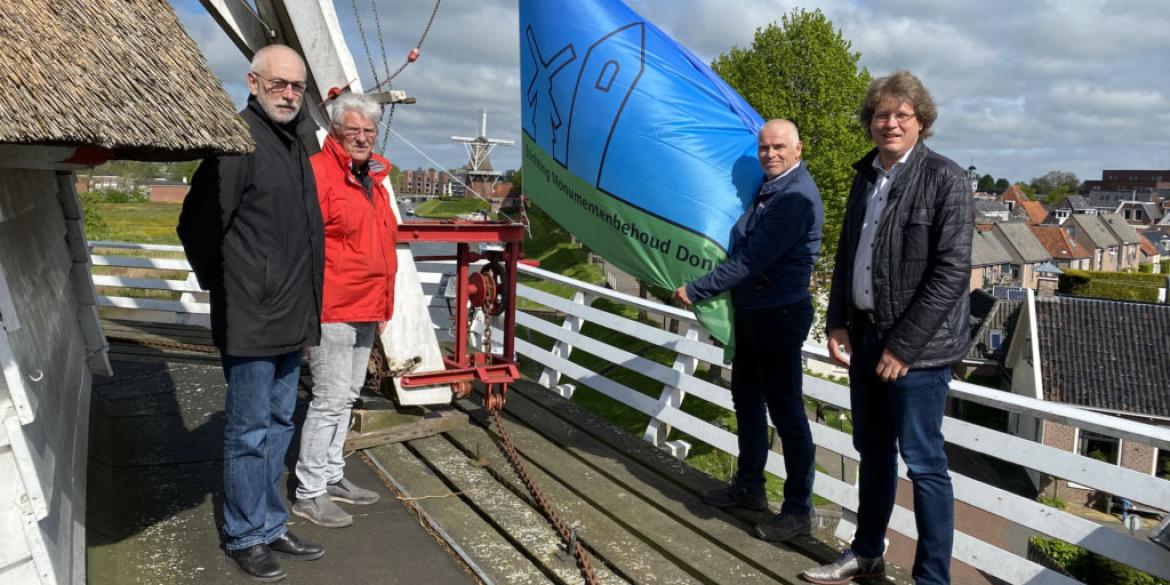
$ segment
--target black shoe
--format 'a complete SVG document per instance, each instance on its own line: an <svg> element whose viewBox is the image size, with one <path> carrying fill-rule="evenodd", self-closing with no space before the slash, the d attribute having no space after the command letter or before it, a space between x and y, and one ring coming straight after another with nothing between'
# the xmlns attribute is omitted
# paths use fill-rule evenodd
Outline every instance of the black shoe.
<svg viewBox="0 0 1170 585"><path fill-rule="evenodd" d="M756 511L763 511L768 510L768 502L765 494L762 489L755 493L749 490L733 478L727 486L707 491L702 494L702 501L709 505L720 508L727 508L737 506Z"/></svg>
<svg viewBox="0 0 1170 585"><path fill-rule="evenodd" d="M256 581L267 583L279 581L285 579L287 575L272 554L268 546L264 544L258 544L243 549L227 551L228 557L232 559L244 574Z"/></svg>
<svg viewBox="0 0 1170 585"><path fill-rule="evenodd" d="M780 514L765 522L755 526L755 535L763 540L774 542L786 542L798 537L810 535L812 530L812 519L811 515Z"/></svg>
<svg viewBox="0 0 1170 585"><path fill-rule="evenodd" d="M322 546L304 541L295 536L291 531L286 531L284 534L268 544L268 546L272 551L286 556L294 560L305 561L315 560L320 558L324 555L324 550Z"/></svg>

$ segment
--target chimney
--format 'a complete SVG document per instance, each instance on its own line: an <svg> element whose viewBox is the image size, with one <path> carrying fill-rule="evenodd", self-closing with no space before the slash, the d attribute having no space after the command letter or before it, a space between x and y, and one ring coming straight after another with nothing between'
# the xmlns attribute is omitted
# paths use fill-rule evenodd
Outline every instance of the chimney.
<svg viewBox="0 0 1170 585"><path fill-rule="evenodd" d="M1037 268L1037 296L1043 298L1047 298L1055 296L1058 288L1059 276L1064 272L1050 262L1046 262Z"/></svg>
<svg viewBox="0 0 1170 585"><path fill-rule="evenodd" d="M1037 297L1046 298L1055 296L1058 286L1058 279L1049 275L1042 275L1037 278Z"/></svg>

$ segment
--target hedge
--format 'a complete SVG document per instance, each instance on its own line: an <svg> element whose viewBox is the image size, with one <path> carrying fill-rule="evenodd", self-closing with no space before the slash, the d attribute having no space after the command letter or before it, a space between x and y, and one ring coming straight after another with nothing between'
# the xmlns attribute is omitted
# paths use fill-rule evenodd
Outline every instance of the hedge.
<svg viewBox="0 0 1170 585"><path fill-rule="evenodd" d="M1160 262L1161 269L1161 273L1164 275L1170 274L1170 259L1165 259Z"/></svg>
<svg viewBox="0 0 1170 585"><path fill-rule="evenodd" d="M1167 286L1167 274L1129 273L1071 270L1067 270L1060 276L1058 288L1061 293L1080 296L1152 302L1158 302L1159 289Z"/></svg>
<svg viewBox="0 0 1170 585"><path fill-rule="evenodd" d="M1170 585L1170 581L1163 580L1115 561L1062 541L1032 536L1029 540L1030 558L1034 558L1042 564L1072 577L1088 585Z"/></svg>

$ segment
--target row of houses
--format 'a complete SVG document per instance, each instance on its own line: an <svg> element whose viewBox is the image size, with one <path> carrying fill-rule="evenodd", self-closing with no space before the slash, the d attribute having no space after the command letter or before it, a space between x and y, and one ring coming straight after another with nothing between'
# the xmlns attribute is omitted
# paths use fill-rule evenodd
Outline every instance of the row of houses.
<svg viewBox="0 0 1170 585"><path fill-rule="evenodd" d="M1100 213L1096 207L1090 212L1072 212L1061 218L1058 205L1051 209L1038 202L1030 200L1014 186L997 198L979 197L976 202L976 233L973 240L971 290L1002 285L1036 289L1041 268L1050 265L1060 271L1069 269L1103 271L1136 271L1146 264L1152 272L1159 272L1161 259L1170 258L1170 215L1157 215L1158 222L1143 224L1116 211L1139 210L1156 213L1160 211L1160 204L1147 202L1143 205L1129 205L1136 202L1123 202L1110 213Z"/></svg>
<svg viewBox="0 0 1170 585"><path fill-rule="evenodd" d="M1056 276L1063 270L1124 271L1159 270L1161 259L1170 258L1170 189L1168 184L1129 190L1097 191L1071 196L1052 207L1029 199L1016 185L999 195L976 193L976 225L972 253L971 296L973 340L962 369L1006 391L1155 425L1170 426L1170 361L1164 356L1170 335L1170 305L1056 295ZM1170 479L1170 451L1012 413L998 421L1001 429L1027 439L1102 460L1145 474ZM1029 472L1029 486L1035 493L1077 504L1099 503L1109 496L1070 482ZM1132 186L1121 179L1140 176L1112 171L1109 187Z"/></svg>

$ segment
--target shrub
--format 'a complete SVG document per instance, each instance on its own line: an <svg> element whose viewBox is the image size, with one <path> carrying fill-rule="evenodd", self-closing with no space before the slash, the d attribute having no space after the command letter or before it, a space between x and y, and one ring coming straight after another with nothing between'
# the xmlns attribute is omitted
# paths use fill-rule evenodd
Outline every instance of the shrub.
<svg viewBox="0 0 1170 585"><path fill-rule="evenodd" d="M1170 275L1170 258L1161 260L1160 265L1160 272L1164 275Z"/></svg>
<svg viewBox="0 0 1170 585"><path fill-rule="evenodd" d="M1029 558L1036 557L1040 563L1070 576L1088 585L1170 585L1168 581L1154 577L1118 562L1085 550L1077 546L1060 541L1038 537L1029 538Z"/></svg>
<svg viewBox="0 0 1170 585"><path fill-rule="evenodd" d="M1050 507L1062 510L1066 508L1066 502L1062 499L1058 497L1039 496L1038 501L1043 504Z"/></svg>
<svg viewBox="0 0 1170 585"><path fill-rule="evenodd" d="M1166 286L1166 275L1162 274L1130 273L1068 270L1061 275L1058 287L1061 293L1080 296L1152 302L1158 302L1158 289Z"/></svg>
<svg viewBox="0 0 1170 585"><path fill-rule="evenodd" d="M1138 267L1138 272L1140 273L1149 274L1153 273L1153 262L1149 263L1141 264Z"/></svg>
<svg viewBox="0 0 1170 585"><path fill-rule="evenodd" d="M149 196L147 192L133 190L129 191L113 190L104 190L97 193L105 203L139 203L149 201Z"/></svg>
<svg viewBox="0 0 1170 585"><path fill-rule="evenodd" d="M104 238L108 227L105 221L100 208L101 195L93 192L81 192L79 195L84 223L84 227L87 239L92 240L96 240Z"/></svg>

